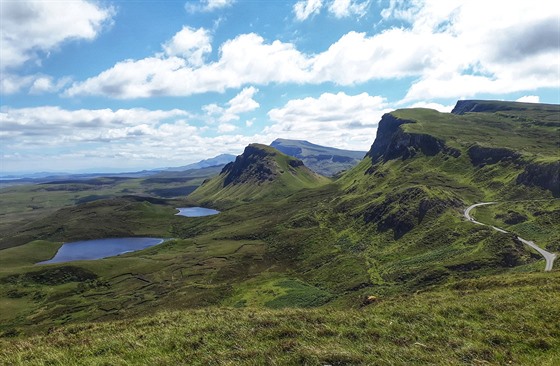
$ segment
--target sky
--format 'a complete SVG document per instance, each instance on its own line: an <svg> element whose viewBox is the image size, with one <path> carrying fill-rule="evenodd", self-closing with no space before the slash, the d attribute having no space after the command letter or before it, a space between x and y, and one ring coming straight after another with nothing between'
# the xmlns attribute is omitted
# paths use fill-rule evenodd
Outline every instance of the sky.
<svg viewBox="0 0 560 366"><path fill-rule="evenodd" d="M0 0L0 174L44 171L63 172L128 171L185 165L223 153L240 154L245 146L254 142L269 144L276 138L303 139L317 144L367 152L374 140L381 115L398 108L425 107L448 113L459 99L491 99L560 104L560 9L554 0L409 0L190 0L186 1L112 0Z"/></svg>

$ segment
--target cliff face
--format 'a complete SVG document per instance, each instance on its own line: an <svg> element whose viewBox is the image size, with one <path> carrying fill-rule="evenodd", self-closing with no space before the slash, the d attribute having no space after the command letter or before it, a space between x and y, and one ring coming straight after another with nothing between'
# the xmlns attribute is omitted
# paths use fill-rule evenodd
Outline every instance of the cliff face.
<svg viewBox="0 0 560 366"><path fill-rule="evenodd" d="M312 188L330 182L327 178L318 175L307 168L301 160L286 155L275 149L265 145L257 144L251 144L245 148L244 152L233 161L225 166L219 175L206 181L188 196L202 204L218 205L222 207L255 200L283 197L304 188Z"/></svg>
<svg viewBox="0 0 560 366"><path fill-rule="evenodd" d="M385 114L382 118L379 124L376 138L370 150L365 157L370 157L374 163L382 160L386 161L399 158L407 159L421 153L427 156L432 156L441 152L456 157L460 156L461 152L453 148L448 147L443 140L427 134L411 133L406 132L401 129L401 125L415 123L416 121L400 119L390 114Z"/></svg>
<svg viewBox="0 0 560 366"><path fill-rule="evenodd" d="M472 100L459 100L456 104L454 108L451 112L453 114L462 115L466 113L479 112L485 112L490 113L499 111L510 110L513 108L496 101Z"/></svg>
<svg viewBox="0 0 560 366"><path fill-rule="evenodd" d="M517 183L532 186L537 186L551 191L555 197L560 197L560 161L548 164L527 164L524 172L517 177Z"/></svg>
<svg viewBox="0 0 560 366"><path fill-rule="evenodd" d="M467 151L472 164L476 166L478 165L495 164L502 161L514 161L518 160L521 156L520 154L514 151L504 148L497 148L483 147L476 144L471 146Z"/></svg>
<svg viewBox="0 0 560 366"><path fill-rule="evenodd" d="M277 174L273 159L276 153L270 152L260 148L255 145L248 145L245 149L242 155L237 156L234 162L227 164L222 170L221 174L225 175L223 187L227 186L231 184L239 184L250 180L259 183L274 179Z"/></svg>

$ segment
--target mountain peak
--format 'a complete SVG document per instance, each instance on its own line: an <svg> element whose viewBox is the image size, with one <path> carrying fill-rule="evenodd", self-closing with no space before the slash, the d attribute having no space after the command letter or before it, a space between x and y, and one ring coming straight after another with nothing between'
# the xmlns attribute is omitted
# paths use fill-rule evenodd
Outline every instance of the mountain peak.
<svg viewBox="0 0 560 366"><path fill-rule="evenodd" d="M270 146L286 154L302 160L307 167L319 174L326 176L333 176L342 171L350 169L359 163L366 153L365 151L360 151L346 150L318 145L305 140L294 140L278 138L272 142Z"/></svg>
<svg viewBox="0 0 560 366"><path fill-rule="evenodd" d="M241 155L237 156L235 160L224 167L219 175L206 182L191 194L191 198L204 202L220 202L225 204L258 199L283 196L304 188L313 187L326 183L328 180L307 168L301 160L287 155L270 146L259 144L249 144Z"/></svg>

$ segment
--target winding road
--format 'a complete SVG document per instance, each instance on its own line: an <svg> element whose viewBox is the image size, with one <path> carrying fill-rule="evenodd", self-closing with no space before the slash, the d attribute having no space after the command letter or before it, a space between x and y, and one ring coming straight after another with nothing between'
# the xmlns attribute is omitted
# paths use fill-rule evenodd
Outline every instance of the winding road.
<svg viewBox="0 0 560 366"><path fill-rule="evenodd" d="M554 253L549 252L541 248L531 241L526 240L518 236L516 236L518 240L534 249L538 252L545 258L546 262L545 271L552 271L554 261L558 256ZM508 232L500 228L490 225L485 224L477 221L470 215L470 211L474 208L480 206L494 204L498 202L484 202L480 203L474 204L466 208L464 212L464 217L471 222L479 225L488 226L492 227L495 230L504 233L508 233Z"/></svg>

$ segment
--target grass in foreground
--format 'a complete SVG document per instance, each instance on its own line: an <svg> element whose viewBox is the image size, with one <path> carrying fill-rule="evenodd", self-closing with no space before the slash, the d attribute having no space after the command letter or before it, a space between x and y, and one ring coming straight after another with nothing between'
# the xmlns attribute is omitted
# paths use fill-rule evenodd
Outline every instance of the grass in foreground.
<svg viewBox="0 0 560 366"><path fill-rule="evenodd" d="M286 309L282 310L215 308L167 312L144 318L53 327L48 332L28 337L0 337L0 363L12 365L109 365L145 364L149 365L288 365L296 364L319 365L412 365L417 364L458 365L509 364L532 365L557 365L560 361L560 306L558 300L560 272L528 274L513 274L460 281L439 290L383 299L359 310L311 309Z"/></svg>

